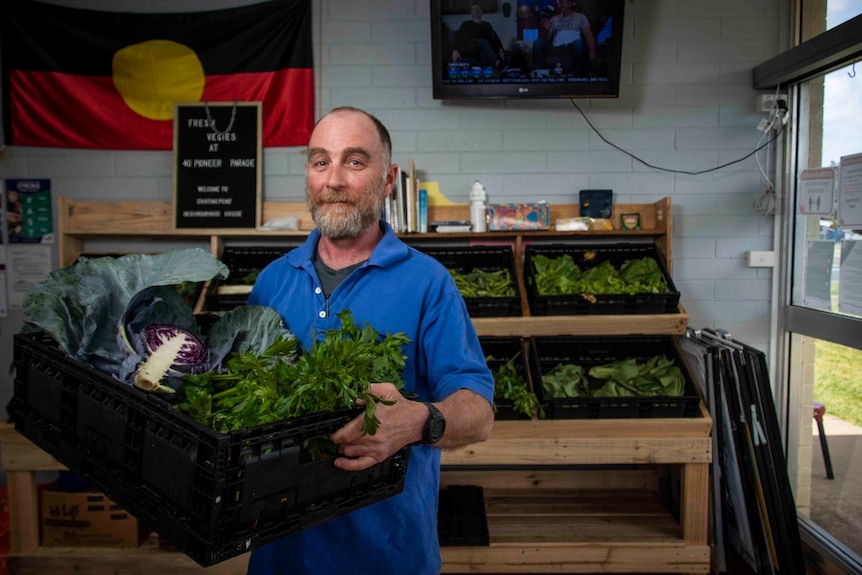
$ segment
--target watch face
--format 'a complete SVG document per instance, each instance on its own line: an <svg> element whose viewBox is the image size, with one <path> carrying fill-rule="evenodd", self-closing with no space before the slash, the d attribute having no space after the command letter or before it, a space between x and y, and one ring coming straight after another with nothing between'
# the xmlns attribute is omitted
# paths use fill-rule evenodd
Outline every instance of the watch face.
<svg viewBox="0 0 862 575"><path fill-rule="evenodd" d="M445 432L446 420L442 413L434 406L430 403L425 403L430 412L429 417L426 423L423 432L423 443L428 444L433 444L439 442Z"/></svg>
<svg viewBox="0 0 862 575"><path fill-rule="evenodd" d="M435 443L439 441L442 437L445 430L445 419L432 418L432 420L428 435L431 443Z"/></svg>

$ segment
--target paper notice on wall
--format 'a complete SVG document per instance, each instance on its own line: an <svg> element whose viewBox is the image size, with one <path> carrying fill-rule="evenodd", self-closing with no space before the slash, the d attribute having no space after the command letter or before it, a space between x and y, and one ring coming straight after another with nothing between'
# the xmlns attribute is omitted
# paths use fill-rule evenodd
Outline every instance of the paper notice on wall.
<svg viewBox="0 0 862 575"><path fill-rule="evenodd" d="M804 306L827 311L831 311L831 276L834 258L834 249L835 245L833 241L817 240L808 241L805 265L804 295L803 302Z"/></svg>
<svg viewBox="0 0 862 575"><path fill-rule="evenodd" d="M852 240L842 241L841 250L839 274L838 306L839 312L849 314L862 316L862 241Z"/></svg>
<svg viewBox="0 0 862 575"><path fill-rule="evenodd" d="M46 279L52 268L52 254L50 245L32 244L15 244L7 246L8 265L6 271L7 275L8 295L8 309L22 309L25 294L38 283Z"/></svg>
<svg viewBox="0 0 862 575"><path fill-rule="evenodd" d="M862 228L862 153L841 157L839 163L838 210L839 226L843 229Z"/></svg>
<svg viewBox="0 0 862 575"><path fill-rule="evenodd" d="M797 209L799 215L811 216L815 215L828 216L833 215L834 199L835 172L833 168L804 169L800 176Z"/></svg>

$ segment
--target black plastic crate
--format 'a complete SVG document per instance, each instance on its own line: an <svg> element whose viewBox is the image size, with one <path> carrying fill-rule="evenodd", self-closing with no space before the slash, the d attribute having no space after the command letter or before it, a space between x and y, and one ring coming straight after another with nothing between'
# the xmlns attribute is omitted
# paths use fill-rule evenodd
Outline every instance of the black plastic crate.
<svg viewBox="0 0 862 575"><path fill-rule="evenodd" d="M484 497L483 487L468 485L453 485L440 490L438 506L438 534L440 545L445 547L458 546L488 546L490 541Z"/></svg>
<svg viewBox="0 0 862 575"><path fill-rule="evenodd" d="M663 418L696 417L700 415L700 398L688 368L672 336L611 336L607 337L579 336L535 337L530 340L530 366L534 387L540 403L544 406L547 418L556 419L627 418ZM542 382L542 376L561 364L572 364L581 366L586 372L592 367L630 358L643 362L656 355L663 355L672 360L682 371L685 382L683 395L678 397L665 396L645 397L594 397L548 398ZM602 382L591 381L595 388Z"/></svg>
<svg viewBox="0 0 862 575"><path fill-rule="evenodd" d="M259 272L271 262L285 254L287 249L281 247L229 246L224 248L220 260L231 270L228 278L221 280L215 280L210 283L205 302L206 309L210 311L227 311L246 303L248 293L219 293L220 289L246 285L239 281L251 273ZM252 285L247 285L249 289Z"/></svg>
<svg viewBox="0 0 862 575"><path fill-rule="evenodd" d="M495 272L503 269L508 270L515 292L515 297L464 297L468 312L471 317L520 317L522 313L520 290L512 248L508 246L478 246L474 247L442 248L417 248L438 260L448 269L465 275L477 269L487 272Z"/></svg>
<svg viewBox="0 0 862 575"><path fill-rule="evenodd" d="M126 386L107 375L69 357L44 334L16 334L14 340L15 369L14 395L7 409L17 430L71 470L94 484L102 492L202 566L215 564L277 539L402 492L409 456L409 446L369 470L348 473L334 467L332 458L306 463L300 460L302 443L309 439L328 435L362 412L361 407L316 414L295 419L221 434L173 409L163 397ZM36 393L49 389L49 409L35 410Z"/></svg>
<svg viewBox="0 0 862 575"><path fill-rule="evenodd" d="M675 287L662 257L654 244L609 244L571 245L528 245L525 250L524 277L531 315L536 316L561 315L616 315L639 314L670 314L679 312L680 293ZM667 293L613 294L539 295L537 287L536 271L533 259L538 254L552 259L569 255L582 271L595 267L606 261L618 269L625 261L652 257L657 262L668 288Z"/></svg>
<svg viewBox="0 0 862 575"><path fill-rule="evenodd" d="M504 337L482 336L479 339L485 358L492 357L487 363L489 368L493 370L505 364L510 360L518 355L515 364L518 373L522 375L530 387L528 360L528 351L525 347L524 339L520 337ZM515 411L513 401L495 398L495 420L504 420L531 419L528 415Z"/></svg>

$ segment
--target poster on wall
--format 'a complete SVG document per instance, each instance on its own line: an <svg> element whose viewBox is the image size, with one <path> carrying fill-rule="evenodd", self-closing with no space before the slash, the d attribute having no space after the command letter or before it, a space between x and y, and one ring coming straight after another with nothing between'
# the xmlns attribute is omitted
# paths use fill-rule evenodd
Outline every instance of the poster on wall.
<svg viewBox="0 0 862 575"><path fill-rule="evenodd" d="M255 228L259 226L261 217L262 148L261 143L261 106L259 102L237 102L228 104L214 103L176 105L174 135L174 220L176 228Z"/></svg>
<svg viewBox="0 0 862 575"><path fill-rule="evenodd" d="M862 228L862 153L841 157L839 161L838 212L839 226L843 229Z"/></svg>
<svg viewBox="0 0 862 575"><path fill-rule="evenodd" d="M805 216L829 216L833 215L834 198L835 172L833 168L816 168L803 170L799 179L799 188L797 208L797 214Z"/></svg>
<svg viewBox="0 0 862 575"><path fill-rule="evenodd" d="M50 179L7 179L5 189L6 213L6 220L8 244L51 244L54 240Z"/></svg>

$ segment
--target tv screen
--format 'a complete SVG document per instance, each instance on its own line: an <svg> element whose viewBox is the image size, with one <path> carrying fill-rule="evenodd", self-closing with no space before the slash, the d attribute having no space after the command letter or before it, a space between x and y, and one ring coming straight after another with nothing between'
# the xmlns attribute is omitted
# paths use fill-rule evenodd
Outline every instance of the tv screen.
<svg viewBox="0 0 862 575"><path fill-rule="evenodd" d="M619 96L623 22L625 0L481 0L473 3L468 0L431 0L431 26L433 77L433 95L434 99L510 98L614 98Z"/></svg>

